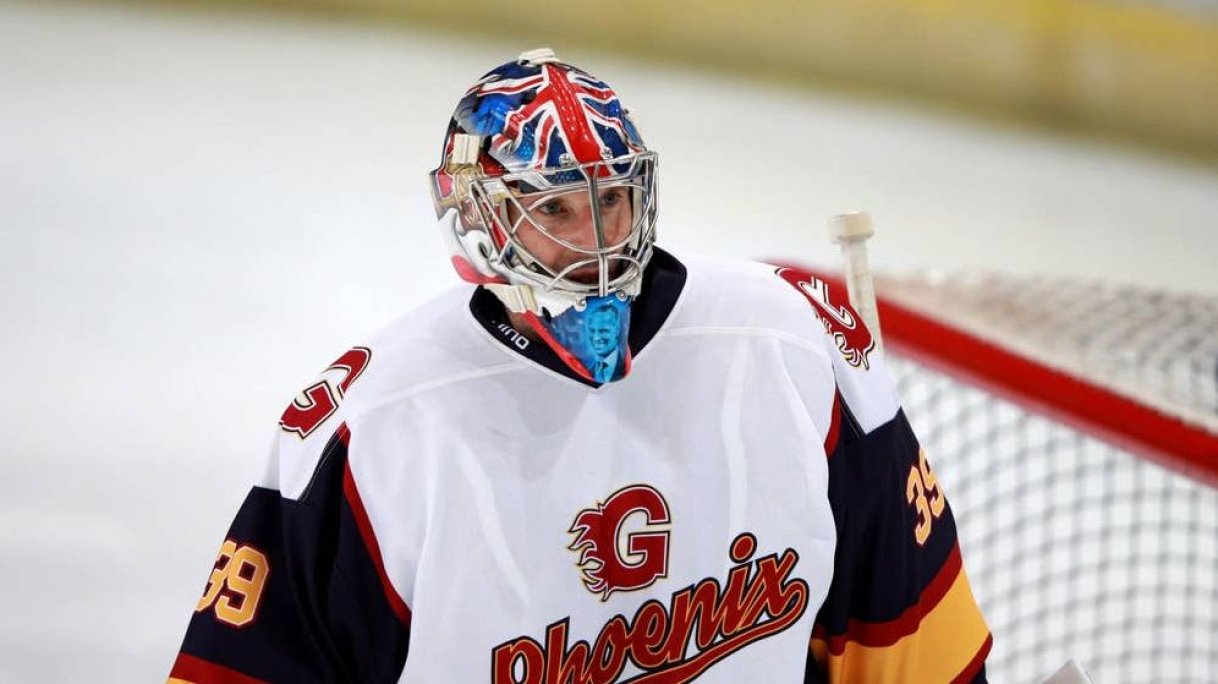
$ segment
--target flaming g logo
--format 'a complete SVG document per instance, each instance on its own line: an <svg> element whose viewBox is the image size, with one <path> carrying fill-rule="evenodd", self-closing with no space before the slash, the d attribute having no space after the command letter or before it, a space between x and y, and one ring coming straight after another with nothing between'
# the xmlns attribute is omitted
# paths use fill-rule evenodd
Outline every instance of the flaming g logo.
<svg viewBox="0 0 1218 684"><path fill-rule="evenodd" d="M670 514L667 503L657 490L647 485L632 485L615 491L603 504L579 512L569 532L576 538L569 548L579 554L578 562L585 587L605 601L616 591L631 591L648 587L668 574L668 554ZM641 520L643 529L629 533L624 523L633 516Z"/></svg>
<svg viewBox="0 0 1218 684"><path fill-rule="evenodd" d="M673 592L666 602L653 598L642 603L630 618L620 613L611 618L592 640L572 639L569 616L549 624L541 641L523 634L492 649L492 684L607 684L618 681L628 664L642 671L628 680L634 684L686 684L707 671L710 667L750 644L783 631L798 621L807 610L810 592L806 580L790 577L800 558L794 548L756 558L757 538L747 531L736 536L726 551L733 565L724 581L711 576ZM668 575L671 517L667 502L654 487L633 484L614 493L605 502L579 512L569 532L576 537L569 549L578 553L583 586L606 602L613 593L643 589Z"/></svg>

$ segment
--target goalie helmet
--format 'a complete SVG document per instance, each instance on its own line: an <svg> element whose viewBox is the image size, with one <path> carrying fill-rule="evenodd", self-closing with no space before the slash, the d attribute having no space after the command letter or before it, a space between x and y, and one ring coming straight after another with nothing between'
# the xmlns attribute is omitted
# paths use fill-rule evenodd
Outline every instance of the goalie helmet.
<svg viewBox="0 0 1218 684"><path fill-rule="evenodd" d="M461 278L487 287L512 311L521 315L566 363L582 375L601 382L620 378L630 366L626 341L630 302L640 293L643 271L652 253L656 214L654 183L656 156L646 146L615 92L602 80L557 59L549 49L532 50L484 75L464 94L449 123L440 166L429 174L437 216L444 222L454 265ZM605 366L580 319L591 310L604 313L608 305L618 313L618 371L602 379L594 368ZM558 210L588 218L559 227L554 217ZM603 333L596 347L603 350Z"/></svg>

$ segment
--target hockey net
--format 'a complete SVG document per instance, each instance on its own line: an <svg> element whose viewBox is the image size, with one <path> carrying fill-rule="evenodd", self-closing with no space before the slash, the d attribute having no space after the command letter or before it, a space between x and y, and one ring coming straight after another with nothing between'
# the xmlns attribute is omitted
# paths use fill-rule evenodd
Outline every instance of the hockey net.
<svg viewBox="0 0 1218 684"><path fill-rule="evenodd" d="M986 671L995 682L1041 682L1070 657L1084 664L1096 682L1218 682L1218 387L1218 297L1175 295L1089 283L964 276L876 278L886 358L898 383L908 417L928 453L953 506L970 581L995 638Z"/></svg>

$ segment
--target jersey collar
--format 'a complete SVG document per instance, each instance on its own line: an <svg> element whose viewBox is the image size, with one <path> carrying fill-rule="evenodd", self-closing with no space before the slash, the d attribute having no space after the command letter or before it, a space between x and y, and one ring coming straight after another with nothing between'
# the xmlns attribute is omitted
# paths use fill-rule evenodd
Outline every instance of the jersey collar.
<svg viewBox="0 0 1218 684"><path fill-rule="evenodd" d="M628 342L632 355L637 356L654 337L674 308L686 281L686 267L672 255L658 248L653 248L653 254L643 275L640 293L632 305ZM578 376L546 344L532 341L512 326L502 303L494 294L482 287L477 287L470 301L470 310L476 320L497 340L513 351L555 372L589 386L598 388L601 384Z"/></svg>

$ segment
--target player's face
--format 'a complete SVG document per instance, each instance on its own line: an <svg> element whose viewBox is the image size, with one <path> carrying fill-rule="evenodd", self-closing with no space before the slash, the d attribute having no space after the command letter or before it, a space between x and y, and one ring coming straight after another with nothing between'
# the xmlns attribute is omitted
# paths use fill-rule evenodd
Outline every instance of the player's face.
<svg viewBox="0 0 1218 684"><path fill-rule="evenodd" d="M617 343L616 336L617 330L616 328L618 317L614 312L591 314L587 328L589 336L589 345L596 354L603 356L613 351Z"/></svg>
<svg viewBox="0 0 1218 684"><path fill-rule="evenodd" d="M556 273L578 262L592 259L591 255L569 248L556 240L563 240L581 249L594 250L597 246L593 217L593 204L588 191L582 189L562 194L520 196L520 204L529 211L532 221L522 218L517 208L509 202L508 215L510 224L516 226L516 238L532 255ZM599 207L605 246L613 246L625 242L630 233L633 216L631 206L630 189L625 187L608 187L599 190ZM578 282L593 283L599 278L598 266L594 261L567 274L567 277ZM621 272L621 262L611 261L611 279Z"/></svg>

